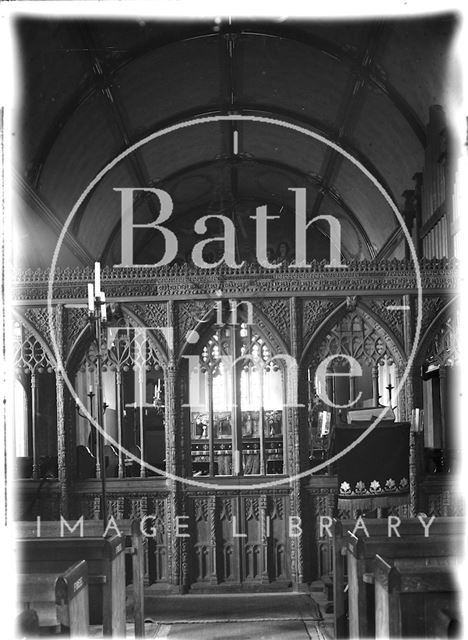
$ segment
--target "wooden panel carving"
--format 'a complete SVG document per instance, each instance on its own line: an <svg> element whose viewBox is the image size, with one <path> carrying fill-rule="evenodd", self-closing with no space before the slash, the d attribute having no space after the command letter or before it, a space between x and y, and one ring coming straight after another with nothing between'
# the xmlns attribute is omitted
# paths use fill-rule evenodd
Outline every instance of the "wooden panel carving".
<svg viewBox="0 0 468 640"><path fill-rule="evenodd" d="M65 338L65 342L67 354L69 354L81 333L88 323L88 312L86 308L72 308L68 309L67 308Z"/></svg>
<svg viewBox="0 0 468 640"><path fill-rule="evenodd" d="M458 313L453 316L446 319L432 338L426 357L426 362L444 366L452 366L458 364L459 356L459 351L458 340L459 330Z"/></svg>
<svg viewBox="0 0 468 640"><path fill-rule="evenodd" d="M268 498L267 503L267 514L269 518L268 555L268 565L267 570L270 581L291 580L289 547L288 540L287 522L285 516L285 496L273 496Z"/></svg>
<svg viewBox="0 0 468 640"><path fill-rule="evenodd" d="M337 306L337 302L320 299L305 299L303 305L303 342L305 346L321 323L326 320Z"/></svg>
<svg viewBox="0 0 468 640"><path fill-rule="evenodd" d="M212 540L212 529L209 514L211 505L208 497L204 497L200 496L193 499L192 504L192 523L191 538L193 545L193 550L194 556L192 580L197 583L211 582L212 577L216 572L216 568L213 564L214 558L211 552Z"/></svg>
<svg viewBox="0 0 468 640"><path fill-rule="evenodd" d="M190 302L183 302L178 305L178 319L179 337L181 345L185 343L187 332L196 328L200 322L206 322L209 320L211 313L215 308L213 301L192 301Z"/></svg>
<svg viewBox="0 0 468 640"><path fill-rule="evenodd" d="M27 307L24 311L24 316L38 332L46 344L48 348L52 350L52 343L49 324L49 311L47 307ZM52 323L55 328L55 319L52 315Z"/></svg>
<svg viewBox="0 0 468 640"><path fill-rule="evenodd" d="M371 310L389 327L395 336L403 342L403 315L402 311L397 310L390 308L393 306L401 306L402 303L401 299L394 298L392 299L374 299L370 305Z"/></svg>
<svg viewBox="0 0 468 640"><path fill-rule="evenodd" d="M421 332L421 336L423 336L425 332L430 325L442 309L447 303L447 299L439 296L424 296L422 303L422 313Z"/></svg>
<svg viewBox="0 0 468 640"><path fill-rule="evenodd" d="M417 288L412 260L383 260L378 262L371 260L350 263L347 270L328 270L323 263L312 262L310 270L294 269L282 264L272 277L271 270L247 263L242 269L231 269L225 266L208 270L175 265L150 270L138 267L128 268L104 268L102 272L102 283L108 297L139 296L152 298L181 296L191 300L195 293L202 293L208 297L215 298L221 289L228 297L237 298L246 295L258 295L258 291L269 292L278 297L320 291L330 292L343 291L361 291L365 293L399 289L403 291ZM87 293L86 284L94 279L92 270L88 267L82 269L55 269L53 298L85 299ZM423 289L457 289L456 260L421 260L421 278ZM49 270L17 271L12 282L12 294L15 300L46 300L49 277Z"/></svg>
<svg viewBox="0 0 468 640"><path fill-rule="evenodd" d="M281 347L278 343L278 341L268 325L263 318L267 318L269 323L274 327L286 345L290 346L289 326L290 328L290 315L288 302L278 299L265 299L257 302L256 305L263 315L263 317L254 312L254 319L256 323L265 335L276 351L281 351Z"/></svg>

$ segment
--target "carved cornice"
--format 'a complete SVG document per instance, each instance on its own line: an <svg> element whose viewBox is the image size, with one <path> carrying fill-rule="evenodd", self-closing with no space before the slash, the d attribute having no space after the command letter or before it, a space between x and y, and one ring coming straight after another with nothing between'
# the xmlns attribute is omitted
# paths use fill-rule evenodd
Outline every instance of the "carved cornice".
<svg viewBox="0 0 468 640"><path fill-rule="evenodd" d="M156 269L136 267L128 268L105 268L102 273L102 282L108 300L119 299L157 298L162 299L178 298L182 299L232 297L258 297L259 293L264 297L273 296L278 297L296 295L339 294L343 292L358 292L362 295L394 291L407 292L416 291L416 278L412 262L408 260L350 262L346 269L329 269L325 267L326 261L313 262L310 269L297 269L284 265L274 271L252 264L237 270L223 266L210 270L181 265L175 265ZM81 300L87 298L87 283L93 280L94 275L90 267L83 268L56 270L54 280L54 299ZM446 291L457 287L456 260L422 260L420 267L423 291ZM46 301L50 270L29 270L15 273L12 283L12 298L17 301Z"/></svg>

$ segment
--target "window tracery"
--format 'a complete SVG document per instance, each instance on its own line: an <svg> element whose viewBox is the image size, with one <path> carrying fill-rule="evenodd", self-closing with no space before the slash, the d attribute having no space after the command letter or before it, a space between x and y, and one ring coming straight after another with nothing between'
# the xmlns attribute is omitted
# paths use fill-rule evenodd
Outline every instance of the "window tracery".
<svg viewBox="0 0 468 640"><path fill-rule="evenodd" d="M192 467L195 475L259 475L283 473L283 380L281 368L269 345L251 324L242 323L217 327L209 336L200 349L195 368L189 373L190 387L190 415L192 446Z"/></svg>
<svg viewBox="0 0 468 640"><path fill-rule="evenodd" d="M400 419L400 399L395 396L394 390L399 385L402 366L401 355L383 329L379 327L367 313L358 307L352 309L322 335L312 356L308 371L309 400L308 405L311 456L324 457L328 444L327 438L332 422L346 421L347 410L385 406L391 407L394 411L395 419ZM319 379L317 375L317 367L328 358L325 381ZM350 357L359 363L361 375L351 375L352 369Z"/></svg>
<svg viewBox="0 0 468 640"><path fill-rule="evenodd" d="M29 328L15 321L13 333L14 346L13 354L16 377L14 392L14 418L15 450L17 458L17 473L19 477L36 479L45 474L57 475L56 407L55 380L54 369L54 364L45 347Z"/></svg>
<svg viewBox="0 0 468 640"><path fill-rule="evenodd" d="M107 326L107 331L101 342L101 354L104 410L104 429L115 441L143 461L163 470L165 461L164 372L161 360L154 345L142 328L130 326L121 318ZM92 340L84 352L75 377L75 388L82 402L93 417L97 361L98 357L96 340ZM98 446L95 430L84 416L78 415L77 441L79 456L83 457L81 476L87 478L91 474L99 477ZM107 460L106 475L120 477L137 475L144 476L148 473L143 464L139 465L123 454L120 447L116 447L108 442L105 446Z"/></svg>

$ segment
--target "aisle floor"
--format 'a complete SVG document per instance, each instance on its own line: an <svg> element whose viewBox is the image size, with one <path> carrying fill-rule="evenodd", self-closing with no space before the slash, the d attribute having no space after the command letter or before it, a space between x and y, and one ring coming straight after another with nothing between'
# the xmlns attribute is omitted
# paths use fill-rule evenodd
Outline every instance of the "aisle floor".
<svg viewBox="0 0 468 640"><path fill-rule="evenodd" d="M309 594L280 593L268 594L257 594L160 596L148 594L145 598L145 618L151 626L151 636L162 640L228 640L232 639L251 640L326 640L330 638L328 622L323 617L319 606Z"/></svg>

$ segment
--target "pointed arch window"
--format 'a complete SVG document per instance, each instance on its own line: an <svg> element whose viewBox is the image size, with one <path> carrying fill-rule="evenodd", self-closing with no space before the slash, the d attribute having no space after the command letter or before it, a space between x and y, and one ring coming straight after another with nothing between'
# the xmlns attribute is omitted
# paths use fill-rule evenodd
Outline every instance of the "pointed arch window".
<svg viewBox="0 0 468 640"><path fill-rule="evenodd" d="M283 372L281 365L262 336L248 323L218 326L209 336L201 348L199 355L190 357L189 394L192 466L193 474L206 476L273 475L284 473L284 429Z"/></svg>

